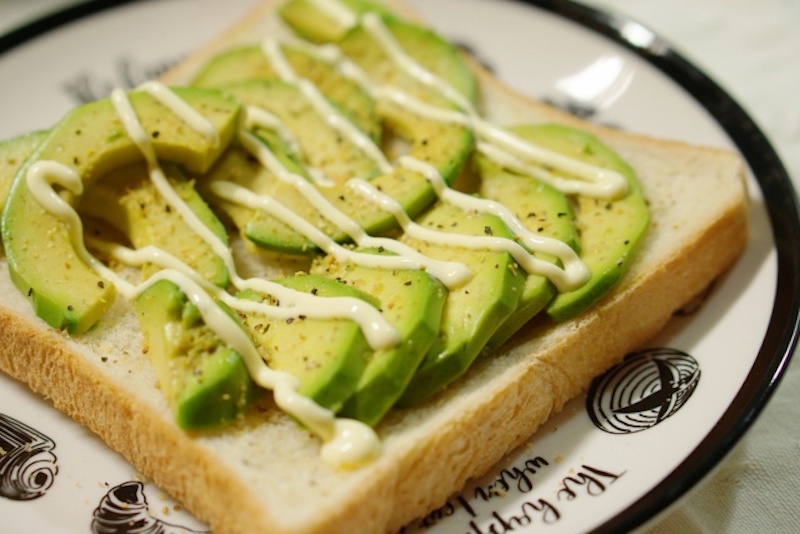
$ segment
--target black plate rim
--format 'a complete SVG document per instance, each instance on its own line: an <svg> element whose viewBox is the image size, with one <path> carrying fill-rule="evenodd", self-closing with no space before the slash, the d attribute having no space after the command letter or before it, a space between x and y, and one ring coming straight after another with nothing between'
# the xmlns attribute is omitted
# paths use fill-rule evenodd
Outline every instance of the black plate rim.
<svg viewBox="0 0 800 534"><path fill-rule="evenodd" d="M747 380L721 418L701 442L678 467L649 492L594 530L599 533L630 531L643 525L668 509L713 471L747 432L768 403L788 366L797 344L800 326L800 250L793 236L800 235L800 205L789 174L768 138L744 108L723 88L648 27L629 17L600 10L572 0L512 0L529 6L547 11L603 36L631 51L677 83L705 109L728 135L749 166L763 194L777 253L777 282L773 309L765 336ZM0 36L0 55L57 28L108 9L143 0L96 0L81 2L32 21ZM624 34L624 28L632 24L652 36L646 44L636 43Z"/></svg>

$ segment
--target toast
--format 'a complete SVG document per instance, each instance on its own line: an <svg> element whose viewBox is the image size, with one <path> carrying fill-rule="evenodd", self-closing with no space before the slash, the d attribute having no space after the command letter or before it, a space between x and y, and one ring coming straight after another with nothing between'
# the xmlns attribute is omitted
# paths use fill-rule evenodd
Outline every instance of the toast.
<svg viewBox="0 0 800 534"><path fill-rule="evenodd" d="M585 123L510 90L475 63L470 63L479 86L482 114L496 124L559 122L593 133L622 157L635 171L649 208L650 226L625 275L599 302L574 318L558 323L537 317L490 355L478 359L462 377L420 404L391 410L376 427L382 452L363 467L341 469L322 461L320 440L266 399L234 424L211 432L188 433L177 425L149 361L141 355L145 341L133 306L117 297L99 326L76 336L51 327L36 316L28 300L11 279L5 256L0 274L0 370L21 381L87 427L217 532L392 532L438 506L470 479L485 472L590 384L591 380L658 333L676 312L725 271L744 250L747 240L747 198L742 161L730 152L635 135ZM163 78L174 85L188 83L211 57L233 45L258 42L266 35L280 35L287 31L276 16L277 1L267 0L240 24L193 55ZM416 20L416 16L396 1L391 8Z"/></svg>

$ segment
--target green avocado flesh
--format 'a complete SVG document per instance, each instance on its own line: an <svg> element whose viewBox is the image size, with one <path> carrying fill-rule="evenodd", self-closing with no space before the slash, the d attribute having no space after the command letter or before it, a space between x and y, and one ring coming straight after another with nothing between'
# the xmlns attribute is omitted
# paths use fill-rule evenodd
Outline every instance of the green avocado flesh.
<svg viewBox="0 0 800 534"><path fill-rule="evenodd" d="M278 12L296 34L315 43L334 44L370 81L357 83L328 56L318 55L312 48L282 43L280 50L296 77L271 64L265 46L243 46L223 52L201 67L191 87L173 90L209 120L220 134L219 143L210 142L144 91L129 93L137 117L150 137L167 180L191 213L187 215L162 196L143 157L127 134L109 99L78 107L50 130L0 142L0 198L3 247L13 282L31 299L35 312L51 326L79 335L96 325L115 298L115 287L81 259L70 237L83 234L92 253L113 269L144 280L162 269L156 265L119 266L99 241L113 240L136 250L151 246L165 251L193 270L209 290L230 292L217 304L241 327L268 367L295 376L299 392L338 415L377 425L393 407L409 407L428 400L467 373L477 358L486 358L533 321L563 321L592 308L626 272L650 225L647 205L632 169L594 136L560 124L522 125L507 129L537 145L622 174L628 182L628 195L610 201L563 193L541 181L502 167L477 149L475 136L467 124L430 118L392 99L386 88L397 89L424 105L455 113L478 104L478 86L459 49L429 30L398 18L367 0L342 0L357 15L375 11L406 55L449 82L460 97L451 100L395 65L364 24L348 27L317 9L311 0L288 0ZM176 283L161 279L145 288L134 301L146 342L145 351L179 426L191 432L210 429L242 419L259 393L242 357L205 323L198 308ZM464 209L437 196L429 177L401 163L404 155L432 166L452 188L504 205L530 232L564 242L580 256L592 273L587 284L562 294L547 277L523 269L509 252L484 243L478 248L458 242L464 236L518 241L501 216ZM472 277L450 288L423 268L388 269L337 258L315 234L291 220L229 199L223 181L245 189L249 198L286 207L334 243L369 258L396 254L383 248L364 248L289 181L294 180L372 237L391 237L432 260L464 264ZM261 305L281 306L274 295L241 289L240 279L262 275L293 291L325 299L349 298L374 307L396 331L400 341L392 347L372 348L361 325L350 317L324 318L284 307L275 315ZM55 185L57 194L85 219L72 235L64 222L43 208L28 187L28 171L41 160L57 161L76 172L84 189L79 194ZM439 243L423 240L385 208L354 189L353 179L363 180L398 203L413 222L445 237ZM231 250L239 273L196 230L196 223ZM335 114L322 113L304 91L310 81ZM387 164L369 155L364 139L381 149ZM362 136L355 139L334 126L345 120ZM535 251L536 258L558 265L558 258Z"/></svg>
<svg viewBox="0 0 800 534"><path fill-rule="evenodd" d="M111 172L98 181L84 193L77 208L80 213L106 222L123 234L133 247L139 249L148 246L156 246L182 261L206 280L220 287L227 287L229 276L224 260L217 255L209 244L203 240L175 209L166 202L149 178L146 165L135 164ZM227 248L229 239L223 225L196 191L192 182L184 177L178 168L168 168L167 173L173 188L188 206L201 224L205 225ZM148 277L162 268L149 264L142 269L142 277Z"/></svg>
<svg viewBox="0 0 800 534"><path fill-rule="evenodd" d="M264 360L271 368L290 373L300 381L298 391L328 409L339 411L343 403L354 391L371 354L371 350L359 325L349 319L311 319L298 314L286 319L278 319L254 312L239 313L244 326L253 338ZM312 274L304 274L278 280L284 286L321 297L352 297L374 303L374 298L362 292L329 278ZM238 297L254 301L271 303L271 298L252 291L246 291Z"/></svg>
<svg viewBox="0 0 800 534"><path fill-rule="evenodd" d="M559 240L579 251L579 238L575 222L575 218L570 199L558 190L532 177L510 173L484 156L480 155L476 158L480 176L479 194L486 198L500 203L507 207L527 229L540 236ZM537 314L544 309L556 294L556 288L547 277L530 273L526 278L517 308L507 320L503 322L484 348L485 352L492 351L507 340ZM539 259L556 263L556 259L545 254L536 254Z"/></svg>
<svg viewBox="0 0 800 534"><path fill-rule="evenodd" d="M33 154L40 143L47 135L47 131L38 131L19 136L0 142L0 207L4 206L15 175L31 154Z"/></svg>
<svg viewBox="0 0 800 534"><path fill-rule="evenodd" d="M352 397L347 400L341 414L372 424L377 423L392 406L405 389L440 329L441 319L447 297L447 291L438 281L423 271L411 270L386 270L339 262L329 256L318 259L312 268L315 272L380 298L380 308L385 318L397 331L400 341L394 347L375 351L370 360Z"/></svg>
<svg viewBox="0 0 800 534"><path fill-rule="evenodd" d="M466 371L502 323L507 320L517 307L524 283L524 274L509 253L504 251L472 250L458 247L457 243L450 245L436 245L410 238L404 240L425 255L438 259L463 263L471 270L472 278L460 287L450 290L446 301L438 336L400 399L401 405L411 405L425 399ZM501 220L492 215L470 214L446 203L438 203L416 221L423 226L461 235L512 238L511 234Z"/></svg>
<svg viewBox="0 0 800 534"><path fill-rule="evenodd" d="M193 83L215 86L241 99L246 105L265 109L277 116L292 130L302 150L298 163L322 171L338 185L320 188L320 193L334 206L371 234L385 233L396 227L396 219L344 184L350 178L364 179L398 202L412 218L434 201L435 196L426 179L417 173L398 167L384 174L369 155L346 137L328 128L296 86L275 80L275 74L262 47L245 47L224 53L210 60L195 79ZM353 123L383 147L389 160L406 153L437 168L447 183L454 182L463 169L474 146L471 130L462 125L427 119L381 99L374 104L362 88L342 76L330 65L312 55L285 47L286 57L299 77L317 83L325 96L348 116L360 118ZM386 23L412 56L452 84L471 102L476 98L475 82L465 62L456 49L433 33L420 27L388 18ZM220 161L209 180L229 180L232 175L242 182L255 185L261 193L271 195L339 242L347 241L349 237L338 230L289 185L277 181L269 171L258 165L241 165L250 156L234 153ZM393 66L383 54L375 55L376 46L365 32L352 31L339 45L378 84L390 84L431 105L453 108L452 104ZM234 208L237 212L235 223L246 236L262 247L293 253L317 251L317 247L282 221L263 213L257 214ZM263 128L255 130L265 144L278 153L287 151L286 146Z"/></svg>
<svg viewBox="0 0 800 534"><path fill-rule="evenodd" d="M187 298L177 285L167 280L161 280L151 285L137 297L135 302L146 341L146 351L156 372L160 387L173 410L177 424L187 430L200 430L214 428L237 419L255 398L256 390L244 362L239 354L225 345L209 327L205 325L197 309Z"/></svg>
<svg viewBox="0 0 800 534"><path fill-rule="evenodd" d="M20 290L31 297L36 313L53 327L66 329L70 333L83 333L97 322L114 299L114 287L100 276L76 254L66 224L43 208L30 192L25 178L31 164L25 163L14 178L2 217L2 234L11 277ZM39 145L29 162L54 161L74 171L82 179L84 190L107 172L144 159L139 150L127 135L110 100L106 99L78 107L57 124ZM192 89L176 89L176 93L212 122L220 134L220 142L214 144L192 129L147 93L135 92L129 95L140 122L150 135L158 158L182 164L194 172L205 172L232 137L237 122L239 106L237 102L215 91Z"/></svg>
<svg viewBox="0 0 800 534"><path fill-rule="evenodd" d="M376 140L380 139L381 131L374 100L355 82L342 75L335 66L309 53L283 44L280 49L286 60L299 77L311 81L318 90L327 98L337 111L343 114L368 136ZM199 87L222 87L252 80L275 80L279 79L262 46L252 45L226 51L208 61L192 81L192 85Z"/></svg>
<svg viewBox="0 0 800 534"><path fill-rule="evenodd" d="M313 0L290 0L283 3L279 9L279 15L300 36L313 43L324 43L337 41L347 33L348 28L335 18L328 15L315 7ZM375 12L384 17L394 17L393 13L380 3L363 0L343 0L343 4L353 12L357 14L362 14L368 12Z"/></svg>
<svg viewBox="0 0 800 534"><path fill-rule="evenodd" d="M578 195L575 200L575 221L580 238L581 258L587 266L591 274L589 281L578 289L557 295L547 306L547 313L554 321L563 321L575 316L588 309L605 295L628 270L638 248L645 236L650 222L649 209L633 170L611 150L590 134L557 124L518 127L515 131L520 136L539 145L595 165L620 172L628 184L628 194L618 200L611 201Z"/></svg>

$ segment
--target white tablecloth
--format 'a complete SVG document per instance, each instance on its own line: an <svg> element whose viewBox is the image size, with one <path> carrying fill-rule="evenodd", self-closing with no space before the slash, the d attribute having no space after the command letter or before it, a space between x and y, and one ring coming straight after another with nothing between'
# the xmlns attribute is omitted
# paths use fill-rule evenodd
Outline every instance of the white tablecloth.
<svg viewBox="0 0 800 534"><path fill-rule="evenodd" d="M727 90L751 115L775 145L796 184L800 184L800 107L794 99L800 95L800 33L796 26L800 21L800 2L793 0L594 0L586 4L630 16L654 30ZM749 433L714 473L689 496L648 526L648 532L660 534L710 532L748 533L757 532L792 532L800 529L800 435L800 361L795 361L790 367L772 400ZM0 34L41 14L77 0L3 0L0 4Z"/></svg>

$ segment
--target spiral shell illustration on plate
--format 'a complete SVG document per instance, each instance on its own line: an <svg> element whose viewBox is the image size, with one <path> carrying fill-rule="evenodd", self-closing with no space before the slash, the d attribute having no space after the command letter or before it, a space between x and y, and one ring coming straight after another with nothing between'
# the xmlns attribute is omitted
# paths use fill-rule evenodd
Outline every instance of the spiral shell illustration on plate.
<svg viewBox="0 0 800 534"><path fill-rule="evenodd" d="M56 456L51 452L55 447L53 440L31 427L10 416L0 413L0 496L13 500L24 501L35 499L42 496L51 487L58 472Z"/></svg>
<svg viewBox="0 0 800 534"><path fill-rule="evenodd" d="M701 374L698 362L691 356L679 350L667 348L656 348L633 353L606 373L594 380L587 396L587 410L591 419L598 428L611 434L629 434L649 429L676 413L689 399L697 386Z"/></svg>
<svg viewBox="0 0 800 534"><path fill-rule="evenodd" d="M128 481L114 487L108 491L94 511L91 527L91 531L96 534L185 534L202 532L178 525L169 523L152 516L150 512L142 483L135 481Z"/></svg>

